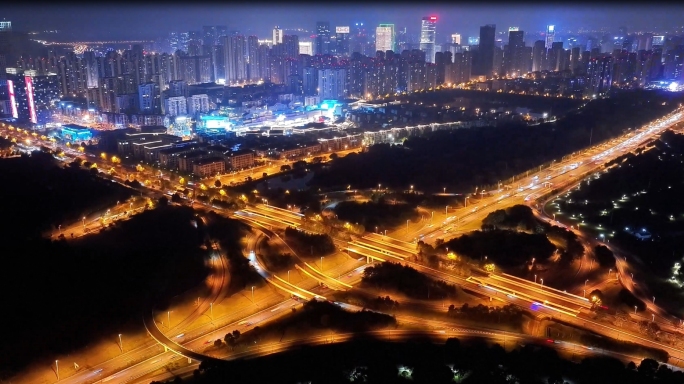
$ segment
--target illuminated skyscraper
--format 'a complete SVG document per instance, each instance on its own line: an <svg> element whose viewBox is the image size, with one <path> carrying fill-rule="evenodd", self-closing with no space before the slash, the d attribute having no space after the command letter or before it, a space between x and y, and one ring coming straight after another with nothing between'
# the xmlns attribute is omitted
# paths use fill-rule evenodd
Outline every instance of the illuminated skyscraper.
<svg viewBox="0 0 684 384"><path fill-rule="evenodd" d="M316 27L315 52L315 54L326 54L330 53L330 22L317 22Z"/></svg>
<svg viewBox="0 0 684 384"><path fill-rule="evenodd" d="M477 61L473 67L473 73L478 76L483 75L487 77L492 76L494 64L494 59L496 26L493 23L480 27L480 32L479 45L476 57Z"/></svg>
<svg viewBox="0 0 684 384"><path fill-rule="evenodd" d="M273 29L273 33L272 44L274 45L278 44L282 44L283 34L283 30L278 26L277 26Z"/></svg>
<svg viewBox="0 0 684 384"><path fill-rule="evenodd" d="M461 44L461 35L457 33L455 33L451 35L451 42L454 44Z"/></svg>
<svg viewBox="0 0 684 384"><path fill-rule="evenodd" d="M59 100L60 96L59 89L59 80L57 74L53 73L41 73L35 70L19 70L15 68L7 68L7 93L9 97L12 117L16 118L20 121L42 125L46 123L50 120L52 113L54 101Z"/></svg>
<svg viewBox="0 0 684 384"><path fill-rule="evenodd" d="M384 52L390 50L395 51L395 39L394 24L380 24L376 29L376 51L380 51Z"/></svg>
<svg viewBox="0 0 684 384"><path fill-rule="evenodd" d="M518 28L513 29L509 27L509 41L504 53L505 71L507 75L515 77L524 75L527 70L527 62L524 56L525 52L524 35L524 31L519 31Z"/></svg>
<svg viewBox="0 0 684 384"><path fill-rule="evenodd" d="M247 67L245 57L245 50L246 40L244 35L231 35L223 38L224 42L224 50L226 73L226 84L241 82L247 79Z"/></svg>
<svg viewBox="0 0 684 384"><path fill-rule="evenodd" d="M553 25L549 25L547 26L546 35L546 39L545 48L548 50L552 48L552 45L554 41L555 35L555 26Z"/></svg>
<svg viewBox="0 0 684 384"><path fill-rule="evenodd" d="M422 18L421 26L420 43L420 50L425 52L426 62L434 63L435 59L435 48L436 32L436 28L437 16L428 16Z"/></svg>

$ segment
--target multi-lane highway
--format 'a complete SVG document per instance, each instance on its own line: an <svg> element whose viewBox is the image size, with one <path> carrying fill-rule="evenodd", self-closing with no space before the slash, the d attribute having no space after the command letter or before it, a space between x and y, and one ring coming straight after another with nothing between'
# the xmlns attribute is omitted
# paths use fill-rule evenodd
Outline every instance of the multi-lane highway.
<svg viewBox="0 0 684 384"><path fill-rule="evenodd" d="M479 200L473 208L464 208L438 227L426 227L402 237L410 241L414 239L480 220L490 211L536 198L554 189L576 181L578 176L594 171L607 161L630 150L651 139L682 117L681 111L672 117L599 147L584 152L568 160L562 161L548 170L521 180L519 185L509 186ZM410 261L411 254L415 254L415 245L400 239L381 239L379 235L370 235L345 245L347 248L358 247L351 252L377 260L402 260L420 271L449 282L456 283L469 289L504 302L518 303L525 300L524 295L533 299L539 296L561 301L559 305L572 309L573 304L581 313L582 303L547 288L536 287L526 282L517 282L512 279L498 280L488 276L491 281L483 283L451 275ZM62 380L72 384L99 381L128 382L148 373L172 360L175 352L155 353L160 348L151 342L135 350L124 353L125 359L115 359ZM241 327L245 330L261 321L265 321L290 310L291 305L297 305L295 300L288 299L271 306L272 310L263 310L226 326L212 330L198 329L190 336L180 333L174 336L175 331L167 333L166 337L178 338L176 343L192 350L200 347L212 337L219 336L229 330ZM358 274L349 274L333 280L334 271L329 271L328 275L316 273L315 268L305 265L312 277L307 281L312 287L293 287L275 276L271 280L280 285L279 289L295 296L324 298L320 281L324 278L339 289L359 282ZM628 332L617 327L595 322L581 316L569 316L570 321L601 333L665 349L673 356L684 357L684 352L671 347ZM255 224L280 227L296 225L302 218L294 213L260 205L240 214ZM536 311L556 318L564 313L545 305L538 305ZM121 370L127 361L136 361L136 357L142 361L132 367ZM519 296L504 291L519 290Z"/></svg>

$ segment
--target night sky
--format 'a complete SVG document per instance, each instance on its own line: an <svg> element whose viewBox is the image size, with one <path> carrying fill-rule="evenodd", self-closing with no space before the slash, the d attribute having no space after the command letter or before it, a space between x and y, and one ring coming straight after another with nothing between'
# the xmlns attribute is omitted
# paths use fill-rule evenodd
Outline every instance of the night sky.
<svg viewBox="0 0 684 384"><path fill-rule="evenodd" d="M677 6L649 5L644 3L637 5L603 5L592 7L585 3L575 7L538 3L512 6L501 3L482 5L441 3L423 6L398 6L387 3L368 6L355 2L345 6L315 6L310 3L289 3L285 6L270 2L251 7L205 3L182 7L176 3L155 2L150 5L136 7L129 3L119 4L108 2L103 5L50 5L46 4L25 6L17 2L2 10L3 18L11 20L15 30L30 31L58 29L69 35L85 39L119 39L152 38L165 35L171 31L201 30L202 25L227 25L230 30L237 30L244 34L254 34L266 38L273 27L314 29L316 21L330 21L332 27L360 22L373 27L380 23L394 23L398 29L407 27L409 33L418 33L421 16L436 15L440 18L437 27L438 34L444 37L452 33L460 33L464 36L476 36L482 24L497 24L497 31L507 30L511 26L516 26L529 33L543 30L546 24L555 24L558 30L584 28L607 28L614 31L625 25L629 31L649 30L654 31L683 25L684 5ZM328 3L345 4L341 1Z"/></svg>

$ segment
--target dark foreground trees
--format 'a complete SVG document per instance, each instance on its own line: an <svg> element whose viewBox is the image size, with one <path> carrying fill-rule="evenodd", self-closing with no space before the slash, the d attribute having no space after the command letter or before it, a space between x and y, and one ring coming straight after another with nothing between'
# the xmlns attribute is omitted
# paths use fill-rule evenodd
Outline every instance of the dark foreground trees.
<svg viewBox="0 0 684 384"><path fill-rule="evenodd" d="M218 365L202 363L196 378L196 384L216 384L228 382L238 382L243 384L262 383L299 383L303 382L332 384L358 382L377 384L411 383L422 384L443 384L456 382L470 384L495 383L547 383L560 384L567 383L588 384L623 383L627 384L684 383L684 375L681 371L674 372L669 368L652 359L626 364L614 358L594 354L584 357L574 356L575 362L561 359L556 350L542 343L526 342L524 346L517 344L513 351L507 352L499 344L489 345L482 340L470 338L462 342L457 339L448 339L445 344L433 344L428 338L416 338L392 342L361 338L345 343L291 349L285 353L255 359L233 361ZM507 350L516 342L509 340Z"/></svg>

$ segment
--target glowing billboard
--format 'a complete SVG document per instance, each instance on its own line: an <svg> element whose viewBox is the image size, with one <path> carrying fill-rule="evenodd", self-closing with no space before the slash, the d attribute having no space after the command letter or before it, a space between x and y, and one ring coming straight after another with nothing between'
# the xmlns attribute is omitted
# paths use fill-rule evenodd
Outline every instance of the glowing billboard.
<svg viewBox="0 0 684 384"><path fill-rule="evenodd" d="M15 94L14 89L14 85L12 80L7 81L8 85L8 89L10 100L11 107L12 111L12 117L16 119L17 117L18 119L18 112L16 104Z"/></svg>
<svg viewBox="0 0 684 384"><path fill-rule="evenodd" d="M350 30L349 26L337 26L336 29L336 33L349 33L350 31Z"/></svg>
<svg viewBox="0 0 684 384"><path fill-rule="evenodd" d="M30 116L30 120L33 124L37 124L37 119L34 100L34 90L31 76L25 76L26 89Z"/></svg>

